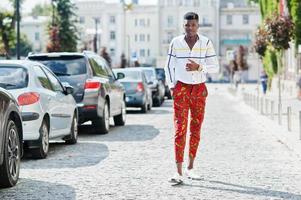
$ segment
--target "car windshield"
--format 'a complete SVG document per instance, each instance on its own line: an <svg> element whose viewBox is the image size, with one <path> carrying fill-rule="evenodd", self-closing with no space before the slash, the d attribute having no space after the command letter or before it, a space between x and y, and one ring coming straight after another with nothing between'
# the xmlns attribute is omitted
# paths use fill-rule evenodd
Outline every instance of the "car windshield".
<svg viewBox="0 0 301 200"><path fill-rule="evenodd" d="M158 79L163 80L165 79L165 73L164 69L156 69L156 74Z"/></svg>
<svg viewBox="0 0 301 200"><path fill-rule="evenodd" d="M83 56L61 56L57 57L39 56L34 56L29 58L32 60L38 61L45 65L51 70L58 76L68 76L85 74L86 72L86 62Z"/></svg>
<svg viewBox="0 0 301 200"><path fill-rule="evenodd" d="M0 87L1 87L8 90L13 89L18 89L27 87L28 83L28 74L26 69L25 68L16 66L17 67L4 66L0 66Z"/></svg>
<svg viewBox="0 0 301 200"><path fill-rule="evenodd" d="M117 77L117 73L120 72L124 74L125 75L124 79L120 79L123 81L124 80L140 80L142 79L141 74L139 71L130 71L124 70L122 71L114 71L114 72Z"/></svg>
<svg viewBox="0 0 301 200"><path fill-rule="evenodd" d="M145 69L143 70L146 76L146 78L148 82L153 81L156 79L155 75L152 69Z"/></svg>

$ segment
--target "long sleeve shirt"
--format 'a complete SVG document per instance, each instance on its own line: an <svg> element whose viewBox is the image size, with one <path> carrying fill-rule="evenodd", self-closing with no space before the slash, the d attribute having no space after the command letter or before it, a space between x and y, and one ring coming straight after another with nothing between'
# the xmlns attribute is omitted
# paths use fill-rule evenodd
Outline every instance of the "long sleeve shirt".
<svg viewBox="0 0 301 200"><path fill-rule="evenodd" d="M206 37L202 35L198 35L198 39L191 50L185 40L185 35L180 36L176 37L171 41L169 49L166 63L165 68L166 78L169 88L174 88L177 81L180 81L187 84L197 84L205 82L207 73L219 73L219 65L218 61L212 42ZM186 64L190 62L188 59L192 60L200 65L201 70L195 71L186 71Z"/></svg>

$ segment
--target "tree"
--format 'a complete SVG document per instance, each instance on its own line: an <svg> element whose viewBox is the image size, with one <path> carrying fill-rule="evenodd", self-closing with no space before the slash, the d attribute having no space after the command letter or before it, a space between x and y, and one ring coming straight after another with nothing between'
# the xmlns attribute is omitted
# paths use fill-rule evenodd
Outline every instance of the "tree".
<svg viewBox="0 0 301 200"><path fill-rule="evenodd" d="M2 44L3 42L3 48L4 54L8 60L10 57L10 48L15 45L15 36L16 38L15 29L15 20L12 12L4 11L5 12L0 12L0 40Z"/></svg>
<svg viewBox="0 0 301 200"><path fill-rule="evenodd" d="M290 13L290 14L295 25L294 33L294 37L296 48L301 44L301 4L300 0L288 0L288 6Z"/></svg>
<svg viewBox="0 0 301 200"><path fill-rule="evenodd" d="M247 63L245 57L245 49L241 44L238 49L236 60L236 62L238 66L239 70L247 70L248 68Z"/></svg>
<svg viewBox="0 0 301 200"><path fill-rule="evenodd" d="M29 52L33 51L32 50L32 46L28 40L29 39L25 36L27 35L22 34L20 40L20 56L27 56ZM11 49L11 53L12 55L16 55L17 53L16 47L15 47Z"/></svg>
<svg viewBox="0 0 301 200"><path fill-rule="evenodd" d="M49 47L48 50L53 51L53 50L58 51L62 51L66 52L75 51L77 50L77 42L78 38L77 29L75 25L77 16L76 15L74 11L76 9L75 4L70 1L72 0L56 0L56 3L54 7L55 10L54 15L55 13L54 19L55 19L53 24L49 25L48 31L50 40L47 46Z"/></svg>

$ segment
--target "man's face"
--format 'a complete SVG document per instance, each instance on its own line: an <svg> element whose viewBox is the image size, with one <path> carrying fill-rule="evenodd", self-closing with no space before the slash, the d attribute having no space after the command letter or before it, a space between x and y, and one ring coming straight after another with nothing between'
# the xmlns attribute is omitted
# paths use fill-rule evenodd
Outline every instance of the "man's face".
<svg viewBox="0 0 301 200"><path fill-rule="evenodd" d="M197 33L199 27L198 22L198 21L194 19L192 20L185 20L184 25L185 32L188 37L195 36Z"/></svg>

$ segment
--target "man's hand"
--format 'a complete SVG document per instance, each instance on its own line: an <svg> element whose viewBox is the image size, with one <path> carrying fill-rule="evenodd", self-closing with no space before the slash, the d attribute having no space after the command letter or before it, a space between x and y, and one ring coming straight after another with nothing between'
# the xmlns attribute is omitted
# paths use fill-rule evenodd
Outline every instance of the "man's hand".
<svg viewBox="0 0 301 200"><path fill-rule="evenodd" d="M187 63L186 66L186 70L189 71L198 71L202 70L202 66L197 63L194 61L190 59L188 59L190 63Z"/></svg>

